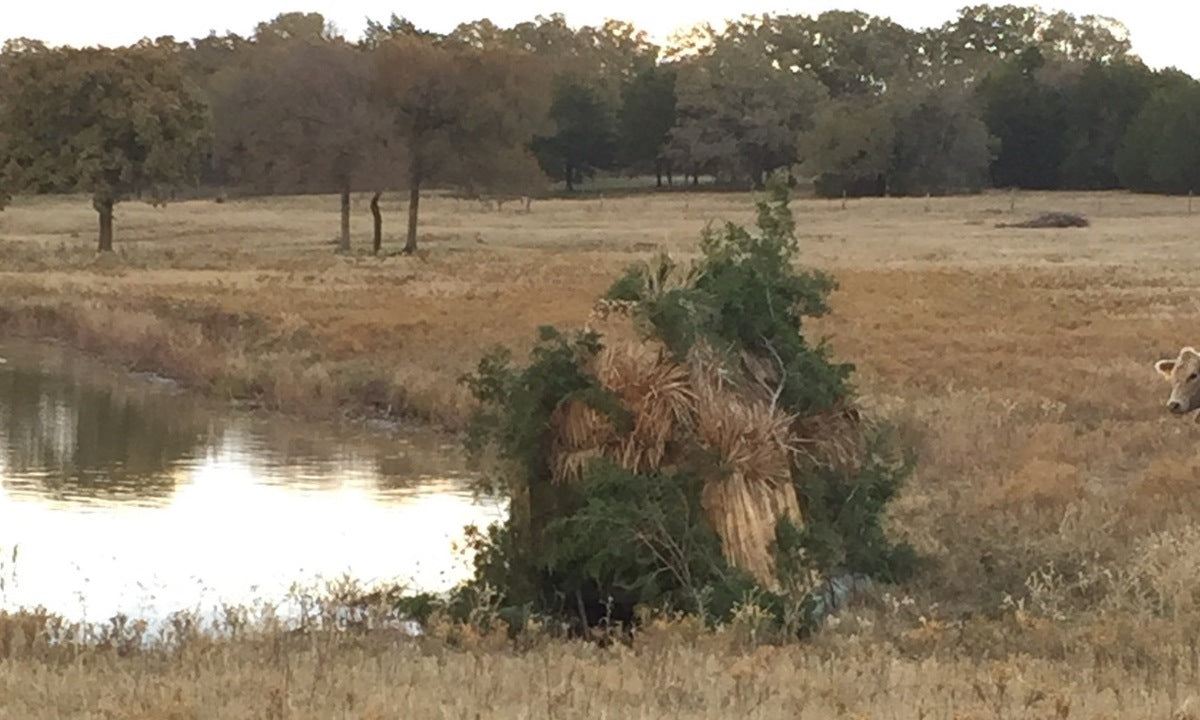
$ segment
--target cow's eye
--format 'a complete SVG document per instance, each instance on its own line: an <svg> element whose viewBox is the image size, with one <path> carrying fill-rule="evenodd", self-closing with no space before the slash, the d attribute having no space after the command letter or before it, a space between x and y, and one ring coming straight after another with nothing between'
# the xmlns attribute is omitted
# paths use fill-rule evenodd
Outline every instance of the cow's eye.
<svg viewBox="0 0 1200 720"><path fill-rule="evenodd" d="M1188 376L1188 382L1192 382L1196 380L1200 375L1200 374L1194 372Z"/></svg>

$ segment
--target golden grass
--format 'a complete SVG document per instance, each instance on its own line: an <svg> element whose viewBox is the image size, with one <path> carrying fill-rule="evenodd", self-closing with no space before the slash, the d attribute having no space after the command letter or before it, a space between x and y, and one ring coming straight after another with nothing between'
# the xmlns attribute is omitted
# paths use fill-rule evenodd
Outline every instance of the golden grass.
<svg viewBox="0 0 1200 720"><path fill-rule="evenodd" d="M535 631L513 643L503 633L437 626L429 637L414 639L391 633L246 633L234 640L193 639L171 650L128 651L118 642L86 651L10 644L0 665L0 716L33 720L68 718L187 719L485 717L506 718L823 718L1125 718L1130 717L1193 718L1198 671L1195 639L1171 638L1159 622L1084 630L1037 656L985 652L1005 641L1032 643L1055 627L1021 611L1005 622L910 619L911 629L888 636L876 628L910 614L899 602L869 616L859 616L806 645L768 646L754 641L755 619L751 614L713 633L690 622L652 621L636 642L605 647L551 639ZM1152 657L1122 647L1134 638L1142 648L1153 639L1161 643Z"/></svg>
<svg viewBox="0 0 1200 720"><path fill-rule="evenodd" d="M1167 388L1151 364L1197 342L1200 215L1188 215L1187 200L1106 193L1002 194L941 200L795 201L803 262L832 271L840 282L831 316L810 325L812 335L829 334L834 355L857 364L864 411L893 423L921 452L919 469L892 508L888 524L934 562L892 605L850 611L808 644L748 653L735 627L713 637L673 627L644 634L631 649L596 649L549 640L517 653L375 639L298 641L277 657L281 640L199 645L177 656L84 654L60 662L52 651L0 660L0 716L9 717L535 717L1193 717L1200 672L1197 578L1200 573L1200 426L1165 413ZM0 333L55 335L119 363L163 372L204 390L325 417L369 408L459 426L468 398L454 381L493 342L528 348L538 324L580 326L595 299L625 266L663 249L686 259L705 221L753 220L746 195L673 195L534 203L529 214L436 197L424 204L425 252L419 257L333 256L337 203L329 197L119 207L116 258L95 258L89 204L58 199L22 200L0 215ZM1092 225L1073 229L996 229L994 224L1052 210L1084 213ZM366 197L355 199L356 247L368 245ZM403 215L385 202L391 249Z"/></svg>

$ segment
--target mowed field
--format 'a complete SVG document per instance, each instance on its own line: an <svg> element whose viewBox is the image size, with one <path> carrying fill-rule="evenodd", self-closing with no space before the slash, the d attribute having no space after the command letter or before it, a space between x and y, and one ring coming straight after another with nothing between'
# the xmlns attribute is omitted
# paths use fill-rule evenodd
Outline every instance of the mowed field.
<svg viewBox="0 0 1200 720"><path fill-rule="evenodd" d="M1120 193L998 193L966 198L793 201L803 262L836 275L833 312L808 329L828 339L836 357L856 363L863 408L892 423L920 450L920 467L893 507L891 526L933 561L915 582L843 613L812 641L781 648L755 648L752 618L717 633L701 633L688 622L657 622L629 647L598 648L529 636L520 645L447 627L418 642L382 637L253 638L217 643L198 641L177 654L80 652L24 642L19 618L0 623L0 716L29 718L626 717L913 717L1196 717L1200 706L1200 426L1165 412L1168 389L1152 362L1200 339L1200 202ZM535 201L527 215L514 202L497 211L470 201L436 197L423 202L421 253L400 257L403 205L385 202L385 257L371 257L366 197L354 198L354 255L336 256L337 198L318 197L118 206L116 256L96 258L93 213L86 199L20 199L0 215L0 333L56 337L127 367L161 372L207 393L319 418L378 413L459 429L470 406L457 380L493 343L528 348L538 325L581 326L595 300L625 267L665 249L678 258L693 256L705 223L754 221L750 194L663 194L604 199ZM1034 230L994 227L1050 210L1081 212L1093 222L1089 228Z"/></svg>

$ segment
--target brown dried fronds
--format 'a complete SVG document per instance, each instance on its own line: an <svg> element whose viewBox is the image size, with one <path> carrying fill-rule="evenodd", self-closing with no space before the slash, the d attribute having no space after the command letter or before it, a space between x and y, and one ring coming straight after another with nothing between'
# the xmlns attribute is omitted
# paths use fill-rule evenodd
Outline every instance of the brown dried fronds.
<svg viewBox="0 0 1200 720"><path fill-rule="evenodd" d="M727 466L735 468L749 481L774 483L790 481L790 455L793 450L789 431L793 418L767 402L749 397L736 390L738 377L724 366L712 349L700 345L691 357L692 381L696 397L696 439L704 446L715 450Z"/></svg>
<svg viewBox="0 0 1200 720"><path fill-rule="evenodd" d="M687 368L670 360L665 348L656 342L614 344L603 348L597 359L597 376L603 386L615 393L623 406L633 414L633 429L622 438L616 459L623 467L635 472L658 468L663 465L668 445L672 439L687 432L692 423L696 397L691 385Z"/></svg>
<svg viewBox="0 0 1200 720"><path fill-rule="evenodd" d="M603 387L614 393L622 407L632 414L632 427L626 432L618 433L611 419L577 400L564 403L550 419L555 433L552 463L557 481L577 479L587 459L605 455L632 472L643 472L660 468L664 465L671 441L690 430L694 409L694 392L690 386L687 369L668 358L665 348L651 342L637 343L622 342L606 346L595 358L593 371Z"/></svg>
<svg viewBox="0 0 1200 720"><path fill-rule="evenodd" d="M772 551L778 519L786 516L799 525L804 521L791 470L796 455L827 465L846 466L854 462L861 447L861 429L857 412L841 406L803 419L787 414L775 404L782 372L776 361L744 353L728 358L703 341L694 346L685 365L674 361L662 343L648 341L607 343L588 369L631 415L632 425L619 431L612 420L578 400L563 404L551 419L555 433L552 466L556 481L577 481L589 460L606 456L632 472L656 471L678 459L670 457L672 449L694 443L715 453L720 466L705 487L700 501L729 561L772 588L776 582Z"/></svg>
<svg viewBox="0 0 1200 720"><path fill-rule="evenodd" d="M723 553L729 563L749 573L765 586L772 589L778 588L772 549L776 539L775 531L778 518L787 516L798 525L802 522L802 515L795 488L790 482L778 483L766 483L749 480L735 469L728 477L707 482L702 492L701 502L709 522L720 539Z"/></svg>
<svg viewBox="0 0 1200 720"><path fill-rule="evenodd" d="M616 430L611 420L582 401L574 399L561 404L552 414L550 422L554 433L552 444L550 463L553 479L559 482L578 480L587 461L593 458L602 456L616 441Z"/></svg>

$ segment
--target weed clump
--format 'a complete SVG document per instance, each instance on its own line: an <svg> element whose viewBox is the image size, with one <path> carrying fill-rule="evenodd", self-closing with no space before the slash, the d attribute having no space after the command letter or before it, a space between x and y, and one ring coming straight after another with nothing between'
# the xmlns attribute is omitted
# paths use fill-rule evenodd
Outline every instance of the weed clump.
<svg viewBox="0 0 1200 720"><path fill-rule="evenodd" d="M823 315L835 281L823 273L795 268L797 248L785 181L775 177L758 206L757 233L733 224L704 231L701 259L684 271L668 255L630 270L612 285L583 329L569 332L543 326L527 365L517 366L507 349L492 350L464 380L478 404L466 441L474 461L491 460L484 486L511 499L508 520L472 536L476 573L451 602L465 605L491 591L510 620L541 614L583 627L614 620L632 622L634 606L696 614L713 623L725 621L752 602L768 612L781 632L804 632L816 618L820 583L842 575L896 581L912 573L917 561L912 549L886 537L881 520L887 504L911 469L912 457L890 447L887 429L871 425L853 406L852 364L833 362L824 341L813 345L803 333L803 318Z"/></svg>

